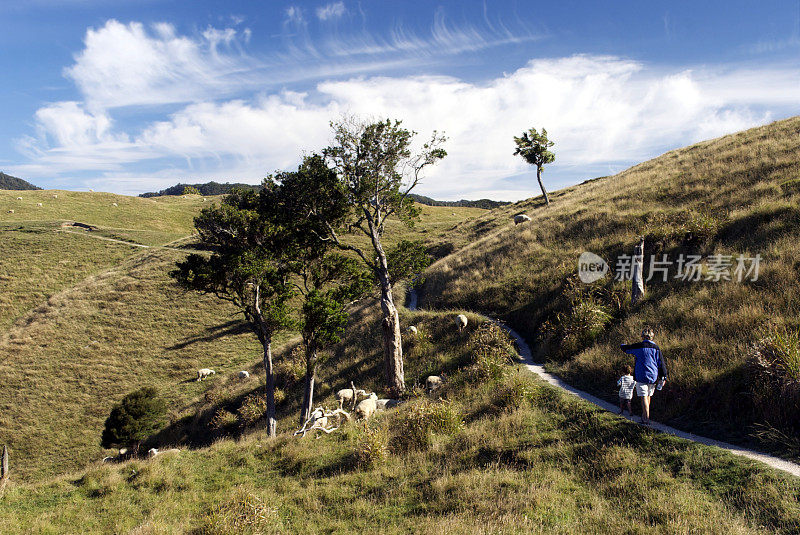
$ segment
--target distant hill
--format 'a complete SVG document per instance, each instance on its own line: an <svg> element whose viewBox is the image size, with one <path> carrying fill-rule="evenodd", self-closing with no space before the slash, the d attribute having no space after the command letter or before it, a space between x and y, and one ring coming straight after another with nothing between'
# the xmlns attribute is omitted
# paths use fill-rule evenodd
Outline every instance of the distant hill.
<svg viewBox="0 0 800 535"><path fill-rule="evenodd" d="M498 207L507 205L512 203L506 201L496 201L488 199L481 199L473 201L469 200L447 201L438 201L426 196L415 194L410 194L409 197L413 198L417 203L433 206L464 207L488 209L493 209Z"/></svg>
<svg viewBox="0 0 800 535"><path fill-rule="evenodd" d="M40 190L40 188L22 179L8 175L0 171L0 190Z"/></svg>
<svg viewBox="0 0 800 535"><path fill-rule="evenodd" d="M262 186L239 183L219 183L212 181L202 184L186 184L180 183L160 191L156 192L149 192L138 195L141 197L172 196L183 195L185 188L190 186L195 188L199 191L201 195L210 196L228 194L233 188L259 190Z"/></svg>

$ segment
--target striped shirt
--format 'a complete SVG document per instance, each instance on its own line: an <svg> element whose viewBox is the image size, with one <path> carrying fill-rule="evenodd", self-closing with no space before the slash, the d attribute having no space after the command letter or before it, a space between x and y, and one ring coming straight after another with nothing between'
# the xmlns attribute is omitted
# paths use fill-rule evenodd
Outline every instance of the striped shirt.
<svg viewBox="0 0 800 535"><path fill-rule="evenodd" d="M622 399L632 399L634 390L635 384L634 378L630 375L624 375L618 380L617 385L620 386L619 393L619 397Z"/></svg>

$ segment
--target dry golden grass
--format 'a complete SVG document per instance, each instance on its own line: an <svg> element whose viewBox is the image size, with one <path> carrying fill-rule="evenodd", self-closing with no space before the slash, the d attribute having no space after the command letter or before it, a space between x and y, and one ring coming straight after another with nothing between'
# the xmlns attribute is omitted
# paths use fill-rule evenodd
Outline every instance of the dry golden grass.
<svg viewBox="0 0 800 535"><path fill-rule="evenodd" d="M428 271L421 302L428 307L459 307L483 311L505 318L537 346L539 357L550 362L553 369L575 384L611 400L624 358L617 348L620 343L636 341L643 323L657 326L657 340L671 364L671 386L654 401L655 418L701 432L746 441L761 412L750 400L745 361L758 332L771 323L797 328L800 309L800 286L797 279L800 244L799 188L793 187L800 173L800 118L793 118L671 152L620 173L557 192L549 209L537 198L494 210L458 226L463 248L433 265ZM577 258L583 250L596 253L613 263L620 254L631 254L639 235L648 235L646 254L668 254L674 261L680 253L762 255L761 270L758 282L650 282L646 299L634 308L626 302L602 334L587 349L564 355L542 338L545 322L564 310L565 280L577 270ZM514 227L511 217L523 211L532 217L531 223ZM609 282L596 284L611 291ZM694 235L683 234L690 227Z"/></svg>

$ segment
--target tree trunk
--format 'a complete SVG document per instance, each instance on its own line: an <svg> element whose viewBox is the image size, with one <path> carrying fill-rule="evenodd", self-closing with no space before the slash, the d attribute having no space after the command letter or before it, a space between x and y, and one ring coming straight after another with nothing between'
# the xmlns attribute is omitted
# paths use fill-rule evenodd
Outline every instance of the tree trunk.
<svg viewBox="0 0 800 535"><path fill-rule="evenodd" d="M301 423L306 422L311 416L313 409L313 399L317 365L317 351L311 348L306 356L306 373L304 395L302 408Z"/></svg>
<svg viewBox="0 0 800 535"><path fill-rule="evenodd" d="M637 303L644 295L645 290L644 287L643 268L644 258L644 238L641 238L640 244L636 246L632 261L632 281L631 298L632 304Z"/></svg>
<svg viewBox="0 0 800 535"><path fill-rule="evenodd" d="M6 445L3 446L2 460L0 464L0 481L4 481L8 479L9 475L9 459L8 450Z"/></svg>
<svg viewBox="0 0 800 535"><path fill-rule="evenodd" d="M541 177L542 170L541 166L537 166L537 179L547 205L551 204L550 203L548 195L542 180Z"/></svg>
<svg viewBox="0 0 800 535"><path fill-rule="evenodd" d="M275 386L273 364L271 350L271 339L267 339L264 343L264 352L263 359L266 376L265 389L267 408L266 412L267 426L268 433L270 438L274 438L276 435L275 396L274 398Z"/></svg>
<svg viewBox="0 0 800 535"><path fill-rule="evenodd" d="M393 398L405 390L403 357L402 348L402 336L398 311L394 304L390 285L384 285L382 279L381 290L381 308L383 315L382 323L384 343L384 352L386 384ZM388 283L388 271L385 277Z"/></svg>

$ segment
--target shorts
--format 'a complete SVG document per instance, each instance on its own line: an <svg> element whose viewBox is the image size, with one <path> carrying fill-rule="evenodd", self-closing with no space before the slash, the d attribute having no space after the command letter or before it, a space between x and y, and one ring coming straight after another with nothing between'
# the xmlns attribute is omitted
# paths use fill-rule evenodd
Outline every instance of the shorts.
<svg viewBox="0 0 800 535"><path fill-rule="evenodd" d="M637 396L642 397L650 397L654 394L656 387L656 383L649 384L645 383L641 383L637 381L635 385L635 389Z"/></svg>

